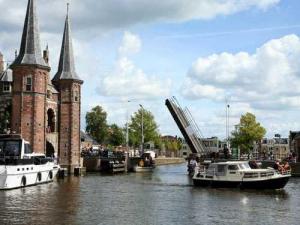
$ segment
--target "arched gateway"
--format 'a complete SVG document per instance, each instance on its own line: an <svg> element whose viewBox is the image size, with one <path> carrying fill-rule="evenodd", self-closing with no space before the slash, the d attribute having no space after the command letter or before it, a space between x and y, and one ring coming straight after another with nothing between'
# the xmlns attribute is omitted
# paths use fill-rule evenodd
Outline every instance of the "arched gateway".
<svg viewBox="0 0 300 225"><path fill-rule="evenodd" d="M52 157L53 159L55 152L55 150L53 146L50 142L47 141L46 144L46 157Z"/></svg>

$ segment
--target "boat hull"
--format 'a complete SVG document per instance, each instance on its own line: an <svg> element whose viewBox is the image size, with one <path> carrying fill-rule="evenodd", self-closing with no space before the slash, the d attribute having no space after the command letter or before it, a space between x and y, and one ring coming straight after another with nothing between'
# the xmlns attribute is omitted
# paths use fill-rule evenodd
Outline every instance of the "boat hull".
<svg viewBox="0 0 300 225"><path fill-rule="evenodd" d="M285 176L285 177L276 178L267 180L257 181L243 181L241 185L241 188L246 189L279 189L284 188L287 183L289 180L289 176Z"/></svg>
<svg viewBox="0 0 300 225"><path fill-rule="evenodd" d="M59 167L53 163L48 163L41 165L32 165L34 164L27 165L1 166L0 171L0 190L6 190L20 188L52 182L58 173Z"/></svg>
<svg viewBox="0 0 300 225"><path fill-rule="evenodd" d="M154 168L155 167L145 167L135 166L134 168L134 172L153 172Z"/></svg>
<svg viewBox="0 0 300 225"><path fill-rule="evenodd" d="M195 178L194 177L193 182L195 186L205 187L220 188L231 188L252 189L279 189L284 188L287 183L289 179L289 176L283 176L285 177L280 177L271 179L263 180L242 181L223 181L219 180L199 179Z"/></svg>

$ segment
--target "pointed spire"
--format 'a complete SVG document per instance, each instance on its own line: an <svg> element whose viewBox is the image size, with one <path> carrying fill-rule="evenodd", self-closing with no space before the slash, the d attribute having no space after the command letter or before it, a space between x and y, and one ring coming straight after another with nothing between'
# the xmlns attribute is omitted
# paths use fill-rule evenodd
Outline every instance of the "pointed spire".
<svg viewBox="0 0 300 225"><path fill-rule="evenodd" d="M39 33L39 29L37 17L36 12L36 7L35 0L28 0L27 12L26 15L23 32L20 49L19 54L15 61L14 61L13 65L23 65L21 64L30 65L37 65L41 66L48 67L43 58L41 52Z"/></svg>
<svg viewBox="0 0 300 225"><path fill-rule="evenodd" d="M57 72L53 79L53 81L64 80L76 80L82 82L82 81L77 74L75 70L75 68L73 50L72 42L70 25L69 18L69 2L67 5L67 14L65 23L64 32L61 50L59 63Z"/></svg>

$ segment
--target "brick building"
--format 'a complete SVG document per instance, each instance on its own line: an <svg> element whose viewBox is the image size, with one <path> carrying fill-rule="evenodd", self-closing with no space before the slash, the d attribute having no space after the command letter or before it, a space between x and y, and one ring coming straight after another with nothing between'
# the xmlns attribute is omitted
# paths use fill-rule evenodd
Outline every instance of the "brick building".
<svg viewBox="0 0 300 225"><path fill-rule="evenodd" d="M289 138L290 150L292 154L293 152L296 156L298 163L300 160L300 131L290 131Z"/></svg>
<svg viewBox="0 0 300 225"><path fill-rule="evenodd" d="M62 167L68 168L71 173L75 167L80 166L80 122L81 100L81 86L83 82L76 73L73 52L70 28L69 14L66 17L63 38L58 67L58 69L51 81L48 46L42 53L41 51L38 22L36 12L35 0L28 0L28 3L19 53L14 61L8 68L4 69L4 64L3 55L0 53L0 95L1 99L0 104L0 110L1 122L5 116L9 118L6 123L1 126L14 132L19 133L27 140L31 142L34 152L45 153L49 156L57 156Z"/></svg>
<svg viewBox="0 0 300 225"><path fill-rule="evenodd" d="M257 149L257 152L260 152L260 154L268 158L280 160L284 159L288 157L290 153L290 149L289 140L288 138L283 138L279 135L271 139L264 138L261 142L261 143L255 145L253 149Z"/></svg>

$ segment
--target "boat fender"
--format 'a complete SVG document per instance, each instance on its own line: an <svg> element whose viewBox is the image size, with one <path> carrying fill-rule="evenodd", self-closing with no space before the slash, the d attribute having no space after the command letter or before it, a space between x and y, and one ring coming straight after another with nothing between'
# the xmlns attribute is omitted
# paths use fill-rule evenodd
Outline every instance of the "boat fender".
<svg viewBox="0 0 300 225"><path fill-rule="evenodd" d="M21 184L22 186L26 186L26 177L24 175L21 180Z"/></svg>
<svg viewBox="0 0 300 225"><path fill-rule="evenodd" d="M49 173L49 177L52 181L53 177L53 172L51 170Z"/></svg>
<svg viewBox="0 0 300 225"><path fill-rule="evenodd" d="M42 180L42 176L41 172L38 172L37 176L37 180L40 182Z"/></svg>

